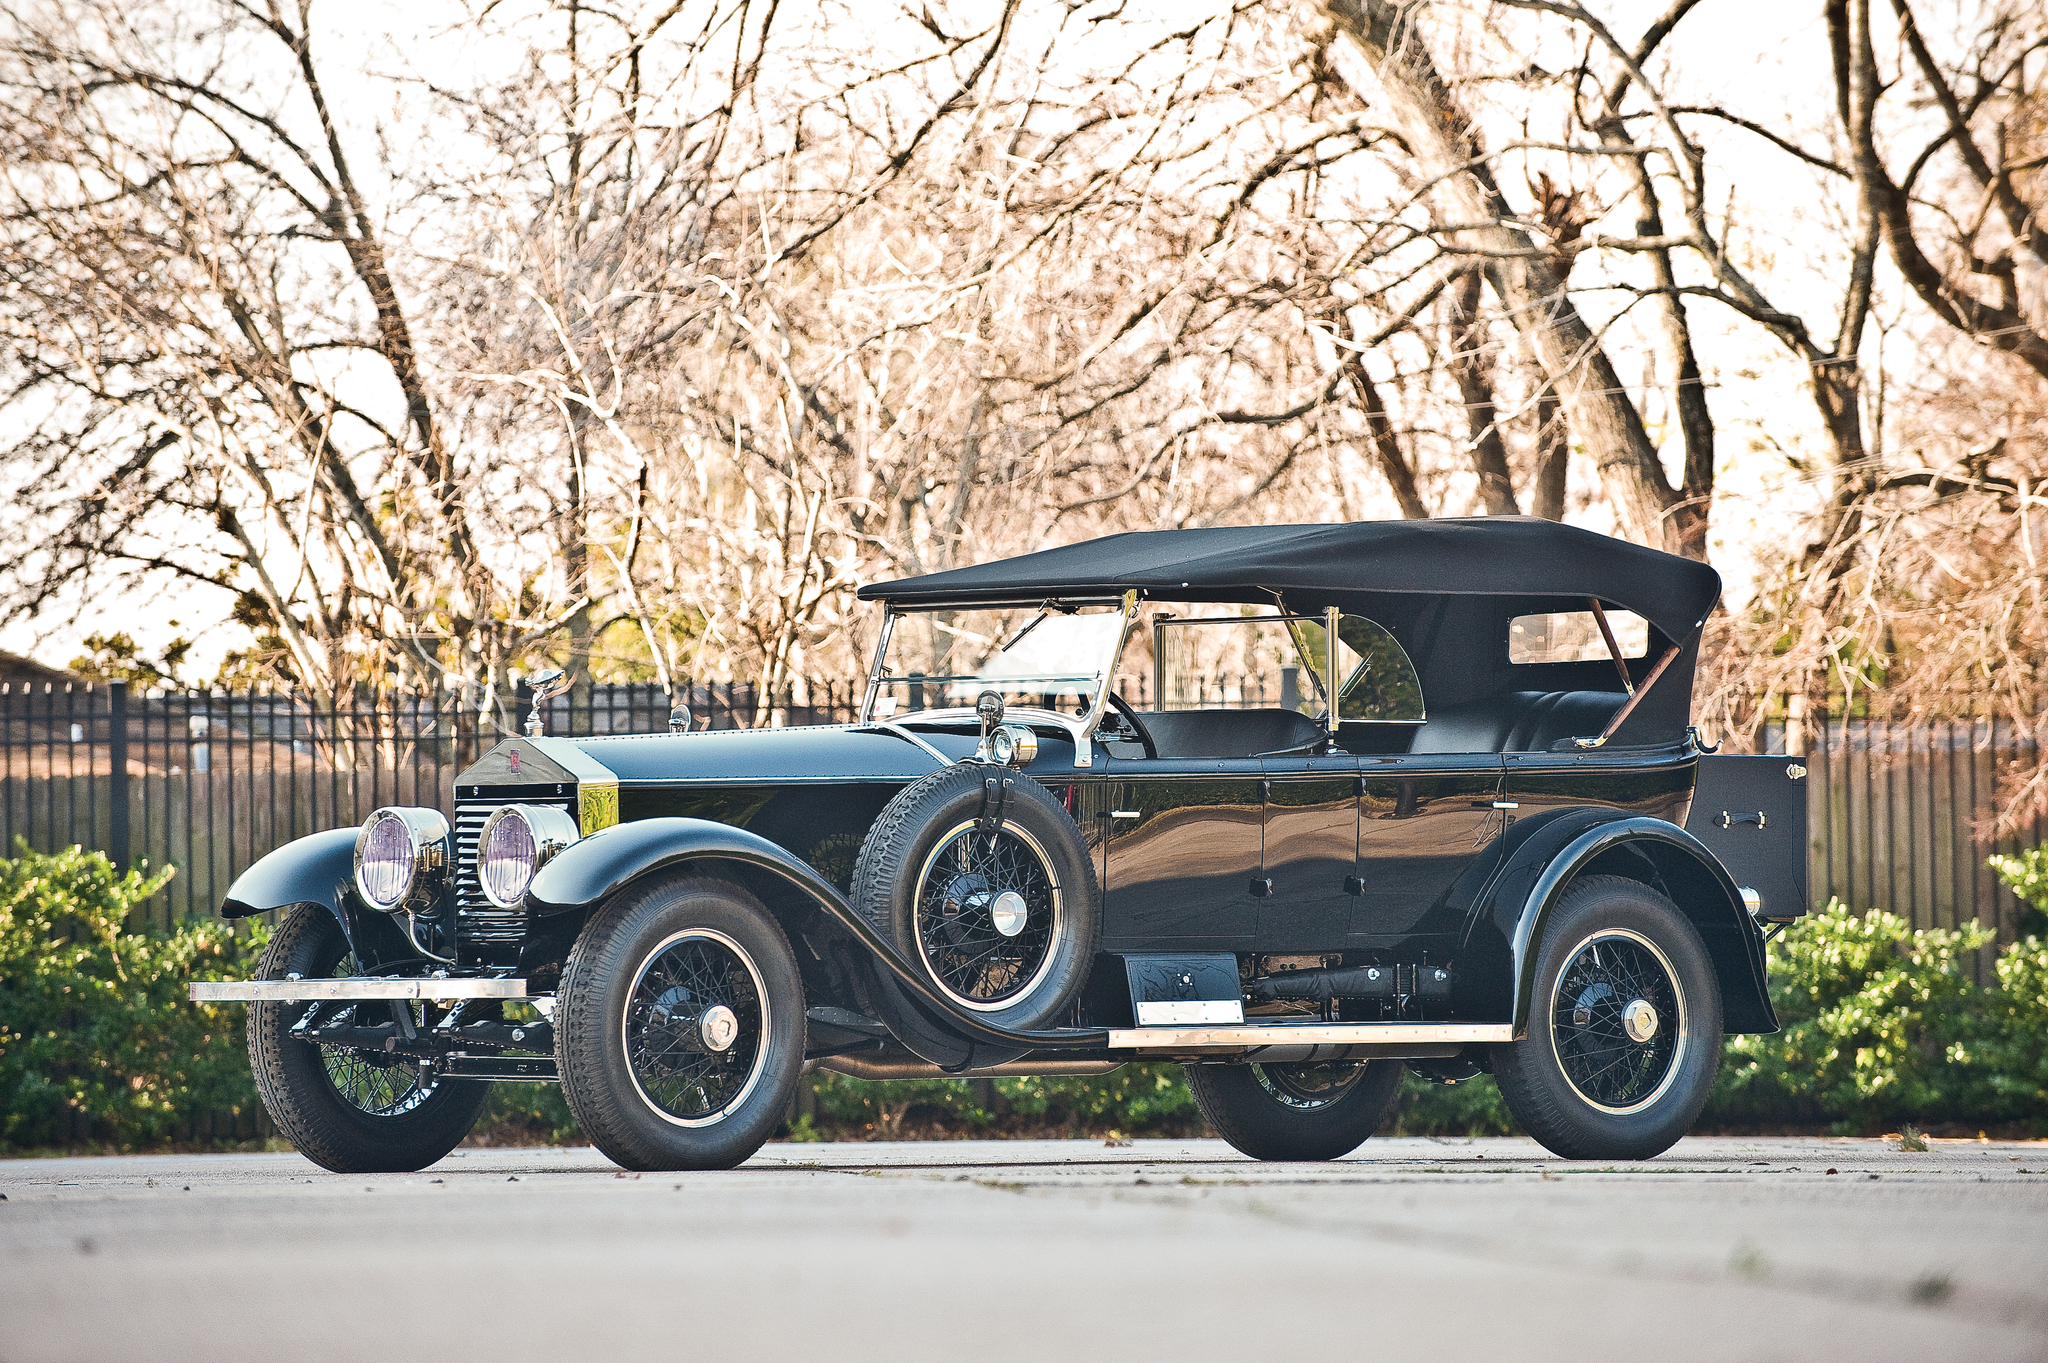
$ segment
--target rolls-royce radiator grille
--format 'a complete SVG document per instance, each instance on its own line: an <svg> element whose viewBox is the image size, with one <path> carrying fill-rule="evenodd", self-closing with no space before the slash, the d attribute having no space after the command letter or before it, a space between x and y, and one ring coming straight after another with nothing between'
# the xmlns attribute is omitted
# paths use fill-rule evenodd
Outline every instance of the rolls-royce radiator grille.
<svg viewBox="0 0 2048 1363"><path fill-rule="evenodd" d="M482 827L491 813L509 800L458 805L454 828L456 867L455 885L458 941L466 958L515 955L525 931L525 916L519 909L502 909L490 903L481 892L478 873L478 842ZM560 808L575 816L578 806L574 798L527 799L523 803Z"/></svg>

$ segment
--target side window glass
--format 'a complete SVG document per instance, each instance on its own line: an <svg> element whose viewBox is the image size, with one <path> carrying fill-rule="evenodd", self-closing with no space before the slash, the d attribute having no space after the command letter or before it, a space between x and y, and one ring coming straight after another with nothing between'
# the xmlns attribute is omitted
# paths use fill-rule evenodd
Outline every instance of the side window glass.
<svg viewBox="0 0 2048 1363"><path fill-rule="evenodd" d="M1338 718L1343 721L1415 723L1425 721L1426 715L1418 675L1404 648L1384 627L1365 617L1344 614L1338 621ZM1302 621L1299 627L1304 661L1321 681L1326 666L1325 631L1319 622Z"/></svg>
<svg viewBox="0 0 2048 1363"><path fill-rule="evenodd" d="M1514 664L1609 662L1610 654L1596 618L1590 610L1519 615L1509 621L1508 660ZM1641 617L1630 611L1616 610L1604 612L1623 658L1634 659L1645 657L1648 651L1648 623Z"/></svg>

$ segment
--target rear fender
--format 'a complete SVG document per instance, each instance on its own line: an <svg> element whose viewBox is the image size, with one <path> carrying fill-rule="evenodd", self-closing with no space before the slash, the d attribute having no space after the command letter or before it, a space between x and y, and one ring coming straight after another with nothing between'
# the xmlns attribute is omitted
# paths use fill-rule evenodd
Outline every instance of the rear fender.
<svg viewBox="0 0 2048 1363"><path fill-rule="evenodd" d="M736 863L771 876L804 895L866 949L914 1011L953 1034L963 1043L956 1068L971 1068L996 1052L1013 1057L1023 1048L1105 1046L1109 1037L1103 1028L1021 1031L999 1027L954 1006L925 981L818 871L781 846L746 830L708 820L680 816L635 820L601 830L568 846L537 873L524 901L529 912L542 917L588 910L648 875L694 864ZM885 1019L908 1045L918 1029L910 1018Z"/></svg>
<svg viewBox="0 0 2048 1363"><path fill-rule="evenodd" d="M1713 962L1721 991L1724 1032L1765 1034L1779 1029L1767 992L1763 935L1743 906L1737 886L1712 853L1682 829L1665 821L1610 809L1582 808L1555 811L1537 817L1509 849L1467 936L1467 956L1474 967L1472 984L1493 997L1465 1001L1509 1012L1518 1037L1525 1034L1532 1017L1537 959L1548 922L1566 891L1581 875L1610 874L1636 880L1668 896L1697 928Z"/></svg>

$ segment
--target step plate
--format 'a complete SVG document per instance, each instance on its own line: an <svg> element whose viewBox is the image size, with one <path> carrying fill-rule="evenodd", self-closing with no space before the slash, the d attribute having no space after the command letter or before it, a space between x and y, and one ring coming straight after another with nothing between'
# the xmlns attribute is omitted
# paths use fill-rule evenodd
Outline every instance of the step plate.
<svg viewBox="0 0 2048 1363"><path fill-rule="evenodd" d="M1494 1043L1513 1041L1512 1024L1365 1023L1361 1024L1285 1024L1191 1027L1160 1026L1110 1030L1108 1045L1113 1049L1131 1049L1141 1051L1221 1048L1234 1049L1282 1045L1422 1044L1427 1045Z"/></svg>
<svg viewBox="0 0 2048 1363"><path fill-rule="evenodd" d="M525 979L399 979L356 977L292 981L278 980L191 983L188 996L192 1001L222 1002L341 1000L386 1000L525 999L527 995Z"/></svg>

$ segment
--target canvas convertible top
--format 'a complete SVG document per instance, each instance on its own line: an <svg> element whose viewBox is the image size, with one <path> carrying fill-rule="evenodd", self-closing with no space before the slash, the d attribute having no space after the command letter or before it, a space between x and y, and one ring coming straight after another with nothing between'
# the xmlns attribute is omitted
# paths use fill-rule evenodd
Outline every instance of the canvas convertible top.
<svg viewBox="0 0 2048 1363"><path fill-rule="evenodd" d="M1151 599L1272 604L1280 595L1370 593L1591 597L1639 613L1673 641L1688 637L1702 624L1720 594L1720 578L1711 566L1555 522L1533 517L1485 517L1129 532L980 565L863 587L858 597L904 607L991 604L1045 596L1114 596L1134 587Z"/></svg>

